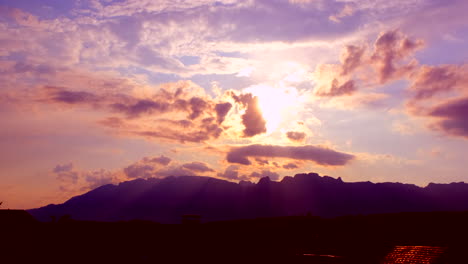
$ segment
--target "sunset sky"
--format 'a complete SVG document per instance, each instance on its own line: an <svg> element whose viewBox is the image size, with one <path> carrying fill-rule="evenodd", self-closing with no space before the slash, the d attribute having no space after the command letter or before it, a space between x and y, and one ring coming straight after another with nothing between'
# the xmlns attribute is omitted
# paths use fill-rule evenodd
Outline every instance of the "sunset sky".
<svg viewBox="0 0 468 264"><path fill-rule="evenodd" d="M431 182L442 183L468 181L468 0L345 0L341 1L325 0L190 0L0 0L0 200L3 208L31 208L64 201L71 197L102 185L140 178L191 175L209 176L232 181L249 180L254 182L267 175L273 180L303 172L312 172L341 178L345 181L402 182L424 186Z"/></svg>

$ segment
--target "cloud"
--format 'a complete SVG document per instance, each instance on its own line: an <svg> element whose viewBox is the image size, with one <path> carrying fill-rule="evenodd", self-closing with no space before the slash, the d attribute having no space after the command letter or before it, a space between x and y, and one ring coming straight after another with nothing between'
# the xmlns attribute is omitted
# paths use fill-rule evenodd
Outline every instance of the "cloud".
<svg viewBox="0 0 468 264"><path fill-rule="evenodd" d="M342 64L319 64L315 70L314 75L318 82L315 95L325 97L325 96L332 97L355 94L358 89L357 84L363 87L381 85L397 79L408 78L418 69L418 63L413 57L414 53L425 45L421 39L412 39L397 30L384 31L380 34L374 43L373 50L369 50L366 45L347 45L342 52L340 60Z"/></svg>
<svg viewBox="0 0 468 264"><path fill-rule="evenodd" d="M412 77L412 84L408 91L413 94L412 102L429 99L437 95L450 92L455 90L464 91L468 83L468 69L467 65L451 65L429 66L423 65Z"/></svg>
<svg viewBox="0 0 468 264"><path fill-rule="evenodd" d="M217 116L217 120L218 124L222 124L225 119L226 116L232 107L232 104L228 102L226 103L222 103L216 104L215 109Z"/></svg>
<svg viewBox="0 0 468 264"><path fill-rule="evenodd" d="M468 91L466 88L468 84L468 68L466 64L463 65L454 65L422 66L412 77L412 85L408 90L411 97L407 102L406 107L410 115L429 118L429 128L446 134L444 135L468 138L468 130L466 114L468 110Z"/></svg>
<svg viewBox="0 0 468 264"><path fill-rule="evenodd" d="M294 169L298 168L298 166L294 163L286 163L288 164L284 164L282 167L285 169L289 169L287 170Z"/></svg>
<svg viewBox="0 0 468 264"><path fill-rule="evenodd" d="M69 183L73 184L77 183L79 178L79 174L78 172L74 170L73 165L72 163L67 163L69 164L57 165L53 170L53 171L56 175L57 178L60 182L69 184Z"/></svg>
<svg viewBox="0 0 468 264"><path fill-rule="evenodd" d="M184 130L176 129L169 127L161 127L154 130L144 131L135 131L134 134L150 138L156 138L173 140L178 141L182 143L188 142L199 143L212 139L218 138L221 134L223 130L218 125L213 118L207 118L202 120L198 126L193 126L188 129Z"/></svg>
<svg viewBox="0 0 468 264"><path fill-rule="evenodd" d="M158 156L160 157L145 157L141 160L128 166L123 169L124 173L126 174L128 178L147 178L154 177L159 169L168 165L172 161L170 158L163 155Z"/></svg>
<svg viewBox="0 0 468 264"><path fill-rule="evenodd" d="M233 180L237 180L239 175L238 169L239 171L239 166L235 165L230 165L225 169L224 173L218 173L217 175L218 177Z"/></svg>
<svg viewBox="0 0 468 264"><path fill-rule="evenodd" d="M161 102L149 99L138 99L133 103L114 103L110 104L111 109L117 112L123 113L130 117L137 117L143 114L152 114L156 112L163 113L169 111L170 105L165 102Z"/></svg>
<svg viewBox="0 0 468 264"><path fill-rule="evenodd" d="M88 171L76 169L73 165L73 163L67 163L69 164L58 165L53 169L53 173L56 174L58 180L60 185L59 187L62 192L64 192L77 195L77 193L90 190L106 184L117 183L123 179L119 174L119 173L102 169Z"/></svg>
<svg viewBox="0 0 468 264"><path fill-rule="evenodd" d="M431 125L431 128L444 132L451 136L456 136L463 137L468 139L468 97L463 97L465 98L456 99L448 101L434 107L428 114L430 116L439 120Z"/></svg>
<svg viewBox="0 0 468 264"><path fill-rule="evenodd" d="M395 30L382 33L378 38L374 44L374 52L371 57L371 61L376 69L379 76L380 83L384 83L395 78L400 78L410 73L417 66L411 62L406 63L401 62L406 58L422 47L424 44L422 40L412 40L405 36L400 31Z"/></svg>
<svg viewBox="0 0 468 264"><path fill-rule="evenodd" d="M123 94L104 93L100 94L84 91L74 91L61 87L44 87L38 97L40 102L55 103L67 106L82 106L109 113L123 115L125 119L113 116L97 122L102 125L116 129L127 135L137 135L153 139L155 138L178 141L182 143L189 142L201 142L218 138L224 130L219 126L232 106L230 103L217 103L207 96L202 97L205 92L201 88L190 82L178 82L161 85L159 90L150 96L146 95L147 99ZM173 119L174 116L180 117L184 115L186 119ZM253 126L247 121L251 132ZM146 118L157 118L155 122ZM251 117L245 120L255 121ZM194 95L196 93L201 96Z"/></svg>
<svg viewBox="0 0 468 264"><path fill-rule="evenodd" d="M201 162L192 162L190 163L186 163L181 166L181 167L192 171L199 172L214 172L214 170L209 167L208 164Z"/></svg>
<svg viewBox="0 0 468 264"><path fill-rule="evenodd" d="M280 175L278 173L270 171L271 170L263 170L260 172L253 172L249 175L247 177L243 176L244 180L251 180L252 178L257 179L265 177L269 177L270 179L275 181L279 179Z"/></svg>
<svg viewBox="0 0 468 264"><path fill-rule="evenodd" d="M349 80L340 85L337 79L333 79L330 88L328 88L326 92L321 90L316 93L316 95L321 96L337 96L350 95L354 93L357 89L353 80Z"/></svg>
<svg viewBox="0 0 468 264"><path fill-rule="evenodd" d="M123 169L128 178L148 178L153 176L155 168L154 166L146 164L133 164Z"/></svg>
<svg viewBox="0 0 468 264"><path fill-rule="evenodd" d="M182 167L180 166L173 166L175 167L166 168L159 170L156 173L155 171L155 176L159 177L180 176L197 176L196 172L190 170Z"/></svg>
<svg viewBox="0 0 468 264"><path fill-rule="evenodd" d="M99 102L101 98L92 93L83 91L70 91L65 88L61 87L45 86L44 88L45 92L48 96L51 101L59 103L72 104L90 104Z"/></svg>
<svg viewBox="0 0 468 264"><path fill-rule="evenodd" d="M244 137L251 137L259 134L266 133L266 122L263 117L259 107L258 97L254 96L250 93L242 94L238 96L233 93L232 94L233 99L238 103L242 105L246 108L245 112L242 116L242 122L245 128L243 131Z"/></svg>
<svg viewBox="0 0 468 264"><path fill-rule="evenodd" d="M73 164L71 163L67 163L69 164L57 165L53 170L53 172L56 173L67 172L72 171L73 167Z"/></svg>
<svg viewBox="0 0 468 264"><path fill-rule="evenodd" d="M342 64L341 68L341 75L346 75L351 73L360 66L361 66L365 50L365 47L361 46L347 45L341 56L341 60Z"/></svg>
<svg viewBox="0 0 468 264"><path fill-rule="evenodd" d="M293 141L301 142L304 141L305 137L306 137L306 133L302 132L292 131L288 131L286 134L287 138Z"/></svg>
<svg viewBox="0 0 468 264"><path fill-rule="evenodd" d="M82 190L87 190L94 189L103 185L110 184L114 184L120 181L121 180L117 175L116 173L103 169L98 169L100 170L96 170L88 172L83 173L83 176L86 182L86 186L82 187Z"/></svg>
<svg viewBox="0 0 468 264"><path fill-rule="evenodd" d="M171 158L167 157L163 155L160 155L162 156L151 158L145 157L143 160L146 162L151 163L155 163L166 166L171 162Z"/></svg>
<svg viewBox="0 0 468 264"><path fill-rule="evenodd" d="M92 106L98 108L105 108L109 111L123 114L130 118L136 118L145 115L161 114L171 112L183 112L187 113L187 118L193 120L198 118L208 111L214 112L212 100L194 95L192 86L198 86L190 81L170 83L161 86L157 92L146 98L140 98L129 95L117 93L103 93L99 94L86 91L75 91L64 87L48 86L44 86L39 96L39 100L44 102L60 103L72 105L77 105Z"/></svg>
<svg viewBox="0 0 468 264"><path fill-rule="evenodd" d="M256 144L240 147L233 147L228 153L226 158L228 162L246 165L251 165L251 161L247 158L252 157L262 157L283 158L312 161L320 165L329 166L340 166L345 165L355 158L354 155L339 152L329 149L317 146L308 145L304 146L287 146L265 145L260 145Z"/></svg>
<svg viewBox="0 0 468 264"><path fill-rule="evenodd" d="M258 164L262 166L269 165L269 161L267 159L255 158L255 160L257 163Z"/></svg>

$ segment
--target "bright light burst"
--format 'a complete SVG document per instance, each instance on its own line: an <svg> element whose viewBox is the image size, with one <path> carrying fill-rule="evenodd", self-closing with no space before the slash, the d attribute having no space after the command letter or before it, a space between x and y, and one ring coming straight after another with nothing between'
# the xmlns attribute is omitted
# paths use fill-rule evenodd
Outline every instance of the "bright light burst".
<svg viewBox="0 0 468 264"><path fill-rule="evenodd" d="M263 84L249 87L244 91L254 94L253 95L258 97L260 110L261 110L263 117L266 121L267 133L272 133L284 122L294 117L297 108L301 101L299 97L297 89L293 87L273 86Z"/></svg>

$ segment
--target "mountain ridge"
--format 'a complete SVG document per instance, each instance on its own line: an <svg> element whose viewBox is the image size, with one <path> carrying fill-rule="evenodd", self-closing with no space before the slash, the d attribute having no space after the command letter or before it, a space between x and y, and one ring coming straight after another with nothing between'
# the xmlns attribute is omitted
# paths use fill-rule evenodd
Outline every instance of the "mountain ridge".
<svg viewBox="0 0 468 264"><path fill-rule="evenodd" d="M59 217L65 215L69 215L77 220L108 221L149 220L164 223L179 223L183 214L197 214L202 216L203 221L213 221L311 214L322 217L333 217L347 215L385 213L411 212L452 211L468 210L468 185L462 182L445 184L430 183L425 187L395 182L378 183L366 182L345 182L340 178L321 176L316 173L303 173L285 177L280 181L273 181L266 177L260 179L258 183L244 182L236 183L210 177L196 176L172 176L160 179L152 178L122 182L117 185L104 185L81 195L73 197L64 203L56 205L52 204L44 207L28 210L33 216L42 221L49 221L51 216Z"/></svg>

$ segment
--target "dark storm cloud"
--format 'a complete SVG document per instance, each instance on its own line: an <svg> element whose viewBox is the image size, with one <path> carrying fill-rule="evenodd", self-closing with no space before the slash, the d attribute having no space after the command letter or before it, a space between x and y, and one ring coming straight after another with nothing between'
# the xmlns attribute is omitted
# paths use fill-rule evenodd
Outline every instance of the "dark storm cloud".
<svg viewBox="0 0 468 264"><path fill-rule="evenodd" d="M355 158L354 155L339 152L329 149L317 146L308 145L304 146L287 146L265 145L260 145L256 144L240 147L233 147L228 153L226 158L228 162L246 165L250 165L251 161L247 158L252 157L262 157L283 158L312 161L320 165L331 166L341 166L346 164Z"/></svg>

